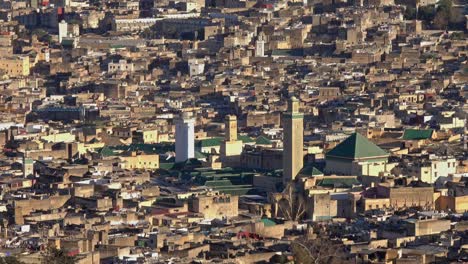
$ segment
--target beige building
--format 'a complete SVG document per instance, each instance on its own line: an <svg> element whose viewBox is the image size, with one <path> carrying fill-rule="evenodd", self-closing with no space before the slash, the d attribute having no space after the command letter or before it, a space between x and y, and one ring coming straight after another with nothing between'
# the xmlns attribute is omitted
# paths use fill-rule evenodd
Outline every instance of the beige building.
<svg viewBox="0 0 468 264"><path fill-rule="evenodd" d="M303 114L299 112L299 100L294 97L292 97L289 102L287 112L283 116L283 140L284 144L283 155L283 180L285 183L291 180L294 180L297 175L303 166Z"/></svg>
<svg viewBox="0 0 468 264"><path fill-rule="evenodd" d="M131 152L133 153L129 156L122 156L118 158L122 161L120 165L123 169L158 169L159 167L159 155L155 154L138 154L135 152Z"/></svg>
<svg viewBox="0 0 468 264"><path fill-rule="evenodd" d="M208 193L210 194L197 196L192 198L189 204L189 209L190 211L203 214L204 218L208 219L229 217L233 217L238 215L238 196L233 196L226 194L212 193Z"/></svg>
<svg viewBox="0 0 468 264"><path fill-rule="evenodd" d="M402 187L398 188L388 188L391 207L396 208L419 207L425 208L428 210L434 208L434 191L433 187L420 187L416 188L408 187Z"/></svg>
<svg viewBox="0 0 468 264"><path fill-rule="evenodd" d="M141 130L133 131L132 140L133 143L141 143L148 144L159 143L159 138L158 131L156 130L150 129L152 130Z"/></svg>
<svg viewBox="0 0 468 264"><path fill-rule="evenodd" d="M338 201L331 198L330 193L315 193L310 195L307 199L305 207L307 216L314 221L322 221L329 220L334 217L338 216Z"/></svg>
<svg viewBox="0 0 468 264"><path fill-rule="evenodd" d="M439 210L446 211L450 211L458 213L463 213L468 212L468 195L442 195L436 199L436 209Z"/></svg>
<svg viewBox="0 0 468 264"><path fill-rule="evenodd" d="M417 177L421 181L429 183L436 183L439 179L446 180L448 176L456 173L456 169L457 165L455 158L447 158L443 159L435 159L413 165L408 168L409 175Z"/></svg>
<svg viewBox="0 0 468 264"><path fill-rule="evenodd" d="M0 59L0 70L3 70L8 76L13 77L28 76L30 73L30 66L29 59L28 57L18 56L11 56L9 57L5 57Z"/></svg>
<svg viewBox="0 0 468 264"><path fill-rule="evenodd" d="M438 234L451 228L451 222L450 220L434 219L418 220L414 219L411 219L407 220L407 230L409 234L409 235L420 236L436 234Z"/></svg>

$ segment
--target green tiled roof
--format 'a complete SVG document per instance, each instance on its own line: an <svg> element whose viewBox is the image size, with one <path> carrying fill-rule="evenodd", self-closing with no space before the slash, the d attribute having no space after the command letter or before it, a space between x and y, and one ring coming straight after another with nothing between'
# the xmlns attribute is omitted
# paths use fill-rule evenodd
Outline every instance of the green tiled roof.
<svg viewBox="0 0 468 264"><path fill-rule="evenodd" d="M171 170L173 168L174 164L175 163L160 163L159 166L160 169Z"/></svg>
<svg viewBox="0 0 468 264"><path fill-rule="evenodd" d="M323 175L323 172L322 172L315 167L311 165L306 165L308 166L304 166L299 173L300 175L315 176L319 175Z"/></svg>
<svg viewBox="0 0 468 264"><path fill-rule="evenodd" d="M277 223L269 219L265 218L264 218L260 220L263 222L263 223L265 227L275 226L276 224Z"/></svg>
<svg viewBox="0 0 468 264"><path fill-rule="evenodd" d="M201 161L195 158L190 158L184 161L174 163L174 166L171 168L174 170L182 170L187 168L188 167L194 167L201 166Z"/></svg>
<svg viewBox="0 0 468 264"><path fill-rule="evenodd" d="M302 49L277 49L272 51L272 56L287 56L300 57L304 56L304 50Z"/></svg>
<svg viewBox="0 0 468 264"><path fill-rule="evenodd" d="M242 141L244 143L253 143L256 141L253 139L248 136L242 135L238 135L238 139Z"/></svg>
<svg viewBox="0 0 468 264"><path fill-rule="evenodd" d="M270 145L272 144L271 140L270 140L267 138L263 136L259 136L256 140L255 143L259 145Z"/></svg>
<svg viewBox="0 0 468 264"><path fill-rule="evenodd" d="M359 183L356 178L334 177L326 177L317 183L318 186L338 187L351 187L354 185L360 184Z"/></svg>
<svg viewBox="0 0 468 264"><path fill-rule="evenodd" d="M231 188L223 188L215 189L218 191L226 194L235 195L242 195L251 194L255 194L257 193L255 189L256 188L254 188L250 186L234 186Z"/></svg>
<svg viewBox="0 0 468 264"><path fill-rule="evenodd" d="M195 151L195 158L198 159L205 159L206 157L207 156L202 153L198 151Z"/></svg>
<svg viewBox="0 0 468 264"><path fill-rule="evenodd" d="M337 146L327 153L326 157L335 157L349 159L371 158L376 157L384 157L388 156L388 153L358 133L354 133L349 137L339 144Z"/></svg>
<svg viewBox="0 0 468 264"><path fill-rule="evenodd" d="M74 42L74 40L72 39L63 39L61 43L63 46L72 46Z"/></svg>
<svg viewBox="0 0 468 264"><path fill-rule="evenodd" d="M429 139L431 138L434 131L431 129L407 129L404 131L403 138L405 140L412 140Z"/></svg>
<svg viewBox="0 0 468 264"><path fill-rule="evenodd" d="M224 139L223 137L215 137L211 138L199 140L196 143L197 147L202 148L207 147L211 147L220 146L222 143ZM238 135L238 139L242 141L244 143L253 143L256 141L255 140L247 136L242 135Z"/></svg>
<svg viewBox="0 0 468 264"><path fill-rule="evenodd" d="M206 181L205 184L205 186L210 187L226 187L233 186L232 182L230 180L224 179L222 180Z"/></svg>
<svg viewBox="0 0 468 264"><path fill-rule="evenodd" d="M201 147L201 148L205 147L209 147L220 146L223 140L223 138L219 137L213 137L215 138L204 139L197 141L197 147Z"/></svg>
<svg viewBox="0 0 468 264"><path fill-rule="evenodd" d="M99 153L104 157L108 157L118 155L113 151L115 150L113 150L107 146L104 146L100 151Z"/></svg>

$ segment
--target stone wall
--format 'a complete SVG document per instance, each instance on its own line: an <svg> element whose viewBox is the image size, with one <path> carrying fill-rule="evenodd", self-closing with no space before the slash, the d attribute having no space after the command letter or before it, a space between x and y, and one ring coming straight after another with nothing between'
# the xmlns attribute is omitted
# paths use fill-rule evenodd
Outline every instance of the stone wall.
<svg viewBox="0 0 468 264"><path fill-rule="evenodd" d="M407 207L418 206L429 209L434 209L435 205L434 200L434 191L433 187L419 187L415 188L407 187L403 187L399 188L390 188L390 192L389 195L391 206L395 208L402 208Z"/></svg>
<svg viewBox="0 0 468 264"><path fill-rule="evenodd" d="M65 195L61 196L53 196L40 200L36 199L18 200L14 201L14 206L15 224L24 224L24 216L27 215L36 210L46 211L55 209L62 208L65 203L70 199L71 195Z"/></svg>
<svg viewBox="0 0 468 264"><path fill-rule="evenodd" d="M202 196L194 198L192 205L191 211L203 214L205 218L213 218L232 217L238 215L238 196L218 195L213 196Z"/></svg>

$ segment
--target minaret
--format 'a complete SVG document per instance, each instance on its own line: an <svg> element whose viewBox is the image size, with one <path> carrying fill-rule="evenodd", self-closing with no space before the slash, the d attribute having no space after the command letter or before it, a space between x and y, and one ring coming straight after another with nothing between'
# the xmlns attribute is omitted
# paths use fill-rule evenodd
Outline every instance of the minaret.
<svg viewBox="0 0 468 264"><path fill-rule="evenodd" d="M68 25L66 21L62 20L59 24L58 26L59 28L59 43L61 43L63 39L64 38L68 36Z"/></svg>
<svg viewBox="0 0 468 264"><path fill-rule="evenodd" d="M237 141L237 120L236 116L232 115L227 115L225 119L225 128L226 132L225 133L225 140L228 141Z"/></svg>
<svg viewBox="0 0 468 264"><path fill-rule="evenodd" d="M194 152L194 137L195 139L194 126L195 120L189 112L184 112L181 116L175 120L176 129L175 134L176 155L175 162L182 162L195 157Z"/></svg>
<svg viewBox="0 0 468 264"><path fill-rule="evenodd" d="M287 184L290 180L294 180L297 175L303 166L303 114L299 112L299 100L293 96L289 101L287 112L283 114L283 182Z"/></svg>
<svg viewBox="0 0 468 264"><path fill-rule="evenodd" d="M238 140L237 135L237 120L236 116L232 115L227 115L225 119L225 139L221 145L221 150L220 148L221 156L221 160L225 166L238 166L240 162L240 157L242 150L242 141Z"/></svg>
<svg viewBox="0 0 468 264"><path fill-rule="evenodd" d="M34 174L34 160L28 157L27 156L27 151L26 151L23 156L23 177L25 178L29 176Z"/></svg>
<svg viewBox="0 0 468 264"><path fill-rule="evenodd" d="M255 52L256 57L264 57L265 55L265 44L264 35L262 31L259 35L258 40L257 38Z"/></svg>

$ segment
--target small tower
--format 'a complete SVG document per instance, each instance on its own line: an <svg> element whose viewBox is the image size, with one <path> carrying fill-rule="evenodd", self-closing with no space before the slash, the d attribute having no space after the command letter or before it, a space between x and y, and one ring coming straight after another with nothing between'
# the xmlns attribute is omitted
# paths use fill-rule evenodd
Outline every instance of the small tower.
<svg viewBox="0 0 468 264"><path fill-rule="evenodd" d="M236 116L232 115L227 115L225 119L225 139L221 145L221 150L220 148L221 156L221 160L224 166L238 166L240 162L240 157L242 150L242 141L238 140L237 135L237 120Z"/></svg>
<svg viewBox="0 0 468 264"><path fill-rule="evenodd" d="M34 163L33 159L27 157L27 156L26 152L23 157L23 177L27 177L34 174Z"/></svg>
<svg viewBox="0 0 468 264"><path fill-rule="evenodd" d="M236 116L232 115L227 115L225 119L225 128L226 132L225 139L227 141L236 141L237 139L237 120Z"/></svg>
<svg viewBox="0 0 468 264"><path fill-rule="evenodd" d="M255 53L256 57L264 57L265 55L265 43L264 36L263 32L261 32L256 42L256 46Z"/></svg>
<svg viewBox="0 0 468 264"><path fill-rule="evenodd" d="M62 41L64 38L68 36L68 23L66 21L62 20L59 24L59 43L62 43Z"/></svg>

